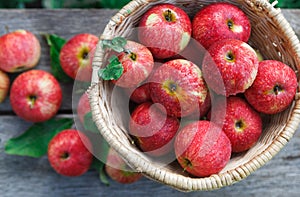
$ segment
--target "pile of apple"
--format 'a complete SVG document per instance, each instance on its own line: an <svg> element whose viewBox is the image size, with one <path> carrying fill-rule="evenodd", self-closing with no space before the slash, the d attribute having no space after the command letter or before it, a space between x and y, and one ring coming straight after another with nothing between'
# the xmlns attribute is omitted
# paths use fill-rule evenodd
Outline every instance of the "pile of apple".
<svg viewBox="0 0 300 197"><path fill-rule="evenodd" d="M125 91L134 105L128 127L129 132L140 150L152 157L161 157L174 152L177 160L184 170L196 177L205 177L219 172L226 166L233 154L246 151L255 145L261 135L263 123L261 115L271 115L282 112L289 107L294 98L297 88L297 80L295 72L287 65L279 61L273 60L262 60L257 53L248 43L251 33L251 23L243 11L234 5L227 3L213 3L202 8L191 20L185 11L176 6L169 4L159 4L152 7L141 17L138 27L138 41L128 40L123 51L118 54L118 59L122 66L122 73L118 78L111 77L111 82ZM106 75L105 68L99 71L99 76L106 80L110 77ZM192 38L200 44L192 43ZM191 59L186 58L186 55L192 55Z"/></svg>
<svg viewBox="0 0 300 197"><path fill-rule="evenodd" d="M62 102L63 94L59 81L54 77L52 73L42 70L36 69L40 59L41 53L41 46L37 37L31 32L27 30L17 30L0 36L0 104L9 96L10 103L15 114L24 120L33 123L40 123L45 122L52 118L57 114ZM63 130L53 137L48 145L48 160L55 171L60 174L66 176L80 176L90 169L93 159L92 145L89 139L84 132L71 128ZM62 69L70 78L82 82L90 82L92 71L92 65L93 52L98 42L98 37L94 35L86 33L82 33L74 36L64 44L59 53L59 61ZM106 172L113 180L123 183L131 183L141 178L141 174L128 172L129 169L124 162L113 150L109 150L107 159ZM82 94L78 106L78 117L83 124L83 116L91 110L86 94ZM80 71L81 75L77 75Z"/></svg>

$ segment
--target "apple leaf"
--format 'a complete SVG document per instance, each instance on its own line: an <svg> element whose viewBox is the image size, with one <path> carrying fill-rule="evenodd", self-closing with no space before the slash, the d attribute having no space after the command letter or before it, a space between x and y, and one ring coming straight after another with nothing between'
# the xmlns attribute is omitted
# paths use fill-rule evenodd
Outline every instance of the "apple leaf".
<svg viewBox="0 0 300 197"><path fill-rule="evenodd" d="M48 144L53 137L58 133L63 130L71 128L73 124L73 119L69 118L56 119L54 118L47 121L33 124L29 129L19 136L8 140L5 145L5 151L7 154L23 156L28 156L37 158L47 154Z"/></svg>
<svg viewBox="0 0 300 197"><path fill-rule="evenodd" d="M127 41L125 38L121 37L116 37L111 40L102 40L101 45L101 46L103 49L110 48L115 51L119 53L124 51L124 46L126 45Z"/></svg>
<svg viewBox="0 0 300 197"><path fill-rule="evenodd" d="M50 47L50 51L51 65L52 74L61 82L69 82L74 80L66 74L62 68L60 62L59 57L61 49L63 46L67 41L64 39L54 34L45 34L45 36L47 43Z"/></svg>
<svg viewBox="0 0 300 197"><path fill-rule="evenodd" d="M99 77L105 80L116 80L120 78L123 73L124 69L122 63L119 61L117 56L115 55L114 55L109 59L109 63L104 69L100 69L98 73Z"/></svg>
<svg viewBox="0 0 300 197"><path fill-rule="evenodd" d="M91 168L96 170L99 174L99 178L101 182L108 186L109 186L109 182L107 176L105 172L105 163L101 162L101 161L94 157L91 167Z"/></svg>
<svg viewBox="0 0 300 197"><path fill-rule="evenodd" d="M92 114L91 111L87 113L86 113L84 117L84 127L85 129L94 133L99 133L99 131L92 118Z"/></svg>

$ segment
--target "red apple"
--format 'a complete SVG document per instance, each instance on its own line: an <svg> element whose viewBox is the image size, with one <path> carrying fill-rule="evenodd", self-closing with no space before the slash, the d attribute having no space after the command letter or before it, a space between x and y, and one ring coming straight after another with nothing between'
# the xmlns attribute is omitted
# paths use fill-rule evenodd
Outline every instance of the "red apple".
<svg viewBox="0 0 300 197"><path fill-rule="evenodd" d="M189 61L181 59L173 60L164 63L161 67L157 68L149 80L150 84L150 94L153 102L162 104L166 111L169 116L182 117L189 115L199 108L205 100L208 92L205 81L203 79L201 70L193 63Z"/></svg>
<svg viewBox="0 0 300 197"><path fill-rule="evenodd" d="M203 73L205 80L210 88L218 94L224 95L226 96L235 95L239 93L242 93L251 86L257 74L258 66L259 62L255 51L246 43L242 41L234 39L226 39L215 43L209 48L204 58L202 66Z"/></svg>
<svg viewBox="0 0 300 197"><path fill-rule="evenodd" d="M31 70L23 73L18 76L13 82L11 87L10 96L10 101L13 111L20 117L28 121L35 122L42 122L47 120L53 117L57 112L60 107L62 100L62 91L60 85L53 75L45 71L39 70Z"/></svg>
<svg viewBox="0 0 300 197"><path fill-rule="evenodd" d="M212 122L202 120L187 124L186 126L181 129L176 137L174 145L176 157L179 163L183 168L185 170L191 174L198 177L205 177L220 172L226 165L230 159L231 155L231 145L230 141L222 129Z"/></svg>
<svg viewBox="0 0 300 197"><path fill-rule="evenodd" d="M59 57L61 66L65 73L72 78L79 81L83 81L90 82L92 73L92 61L94 54L95 49L99 39L97 36L87 33L81 33L83 34L78 34L69 39L65 45L61 49Z"/></svg>
<svg viewBox="0 0 300 197"><path fill-rule="evenodd" d="M24 30L18 30L5 34L0 37L0 67L3 71L11 73L24 71L34 67L38 64L40 58L41 52L41 47L39 41L36 36L32 33L28 31Z"/></svg>
<svg viewBox="0 0 300 197"><path fill-rule="evenodd" d="M258 73L256 78L253 84L245 93L246 98L249 103L258 111L267 114L273 114L281 112L287 108L292 102L295 96L298 84L296 75L294 71L287 65L279 61L273 60L265 60L259 63Z"/></svg>
<svg viewBox="0 0 300 197"><path fill-rule="evenodd" d="M79 119L82 124L84 123L84 117L87 113L91 111L90 103L89 102L88 95L85 93L80 97L77 108L77 112Z"/></svg>
<svg viewBox="0 0 300 197"><path fill-rule="evenodd" d="M148 10L142 17L139 24L138 33L139 41L150 49L154 57L159 59L163 59L171 57L177 54L183 50L188 44L191 36L192 27L191 22L188 15L180 8L176 6L169 4L160 4L154 6Z"/></svg>
<svg viewBox="0 0 300 197"><path fill-rule="evenodd" d="M135 109L131 115L131 118L129 124L129 128L130 134L136 138L138 146L146 153L153 156L159 156L164 155L170 152L173 148L173 139L179 127L179 123L178 119L174 117L170 117L160 111L160 110L155 106L159 104L152 104L150 101L145 103L141 104Z"/></svg>
<svg viewBox="0 0 300 197"><path fill-rule="evenodd" d="M0 70L0 103L1 103L6 99L8 91L9 91L10 84L10 80L8 75L4 72Z"/></svg>
<svg viewBox="0 0 300 197"><path fill-rule="evenodd" d="M125 184L129 184L137 181L141 179L143 174L133 171L125 162L114 149L110 148L108 154L106 163L105 168L107 175L113 180L119 183Z"/></svg>
<svg viewBox="0 0 300 197"><path fill-rule="evenodd" d="M151 101L150 91L149 84L150 83L145 83L140 86L136 88L132 88L128 89L125 90L128 95L130 96L130 100L134 101L134 102L139 104L142 103L149 101Z"/></svg>
<svg viewBox="0 0 300 197"><path fill-rule="evenodd" d="M195 39L207 49L213 44L218 41L225 39L238 39L247 43L251 33L251 26L250 22L248 18L242 10L234 5L228 3L222 2L218 3L213 3L205 7L198 12L193 19L192 23L192 27L193 31L192 34Z"/></svg>
<svg viewBox="0 0 300 197"><path fill-rule="evenodd" d="M143 45L139 44L139 43L128 40L126 45L124 46L125 50L126 51L121 53L117 56L122 65L124 70L120 78L116 80L112 80L114 81L112 82L118 86L126 88L138 87L144 80L146 80L152 71L154 64L153 56L152 55L148 48Z"/></svg>
<svg viewBox="0 0 300 197"><path fill-rule="evenodd" d="M242 152L247 150L251 148L258 140L262 132L262 120L259 114L242 98L233 96L227 98L226 112L225 119L222 115L222 120L218 120L215 124L222 123L224 124L220 125L223 129L223 130L231 142L232 148L232 152ZM218 116L218 113L223 113L224 109L222 106L218 107L218 103L215 111L214 116Z"/></svg>
<svg viewBox="0 0 300 197"><path fill-rule="evenodd" d="M79 176L83 174L88 171L92 162L93 158L92 154L89 150L91 146L90 140L81 132L77 130L72 129L68 129L62 131L53 137L48 146L48 159L50 164L57 173L66 176Z"/></svg>

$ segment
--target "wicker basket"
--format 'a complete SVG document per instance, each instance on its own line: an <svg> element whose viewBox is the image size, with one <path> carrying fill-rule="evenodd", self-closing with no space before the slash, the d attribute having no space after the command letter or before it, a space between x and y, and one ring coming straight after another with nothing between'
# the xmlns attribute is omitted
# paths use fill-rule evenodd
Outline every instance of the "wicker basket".
<svg viewBox="0 0 300 197"><path fill-rule="evenodd" d="M204 178L198 178L190 177L174 162L164 167L141 152L136 147L127 133L126 128L127 128L126 121L122 121L122 117L117 117L112 108L113 98L111 95L112 87L111 83L98 78L98 69L104 66L107 56L98 43L93 63L93 72L92 83L88 91L94 121L103 136L107 141L126 161L132 168L142 173L149 178L182 191L212 190L233 184L245 178L262 166L267 162L283 148L291 138L297 129L300 118L300 107L299 94L298 89L293 103L290 108L279 114L271 116L264 123L264 128L263 133L258 143L248 151L242 154L233 157L227 165L220 173ZM265 0L225 0L238 6L247 14L251 21L252 27L252 34L249 43L256 48L263 52L265 58L279 60L287 64L297 73L300 66L300 46L299 41L289 24L278 9ZM211 1L199 0L133 0L119 11L116 15L111 18L100 39L111 39L116 36L128 36L129 33L128 29L135 27L138 23L139 19L145 11L154 5L161 3L172 3L184 9L191 17L203 6L211 3Z"/></svg>

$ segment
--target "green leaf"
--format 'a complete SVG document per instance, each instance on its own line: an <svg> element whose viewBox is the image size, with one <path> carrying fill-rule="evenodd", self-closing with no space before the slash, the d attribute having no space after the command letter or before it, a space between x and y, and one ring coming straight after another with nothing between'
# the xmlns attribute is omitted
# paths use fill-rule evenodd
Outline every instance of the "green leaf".
<svg viewBox="0 0 300 197"><path fill-rule="evenodd" d="M69 118L55 119L54 118L47 121L40 123L34 123L31 127L18 137L8 140L5 145L5 151L7 154L23 156L28 156L37 158L47 154L48 144L53 137L58 133L63 130L71 128L73 124L73 119Z"/></svg>
<svg viewBox="0 0 300 197"><path fill-rule="evenodd" d="M100 69L98 73L99 77L100 77L105 80L116 80L120 78L123 73L124 69L123 66L120 61L119 61L117 56L113 55L109 60L109 64L103 69Z"/></svg>
<svg viewBox="0 0 300 197"><path fill-rule="evenodd" d="M101 162L101 161L94 157L91 167L91 168L96 170L99 174L99 178L101 182L108 186L109 186L109 181L105 172L105 163Z"/></svg>
<svg viewBox="0 0 300 197"><path fill-rule="evenodd" d="M100 0L101 2L101 6L105 8L115 8L119 9L126 5L126 4L130 2L130 0Z"/></svg>
<svg viewBox="0 0 300 197"><path fill-rule="evenodd" d="M92 113L91 111L87 113L86 113L84 117L84 127L85 129L94 133L99 133L99 131L92 118Z"/></svg>
<svg viewBox="0 0 300 197"><path fill-rule="evenodd" d="M47 43L50 47L51 68L52 74L56 77L58 81L63 82L69 82L74 80L66 74L61 67L59 59L60 51L63 46L67 41L64 39L54 34L46 34L45 36Z"/></svg>
<svg viewBox="0 0 300 197"><path fill-rule="evenodd" d="M119 53L124 51L124 46L126 45L127 41L125 38L121 37L116 37L111 40L102 40L101 45L101 46L103 49L110 48Z"/></svg>

